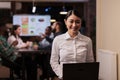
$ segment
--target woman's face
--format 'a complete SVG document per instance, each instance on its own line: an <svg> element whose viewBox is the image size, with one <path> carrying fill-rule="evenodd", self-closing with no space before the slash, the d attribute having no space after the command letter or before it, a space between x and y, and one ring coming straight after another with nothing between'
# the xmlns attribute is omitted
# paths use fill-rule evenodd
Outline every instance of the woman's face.
<svg viewBox="0 0 120 80"><path fill-rule="evenodd" d="M19 27L15 30L15 34L18 35L21 33L21 27Z"/></svg>
<svg viewBox="0 0 120 80"><path fill-rule="evenodd" d="M64 20L69 33L72 34L77 34L81 26L81 19L75 15L73 14L68 17L68 18Z"/></svg>

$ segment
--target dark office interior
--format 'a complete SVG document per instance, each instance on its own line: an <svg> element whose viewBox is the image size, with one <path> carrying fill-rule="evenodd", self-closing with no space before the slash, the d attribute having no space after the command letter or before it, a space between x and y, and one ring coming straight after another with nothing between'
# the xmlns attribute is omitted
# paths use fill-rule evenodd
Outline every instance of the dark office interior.
<svg viewBox="0 0 120 80"><path fill-rule="evenodd" d="M68 11L72 9L76 9L79 10L82 16L83 23L83 27L87 28L86 29L85 33L84 31L84 35L85 35L91 38L93 43L93 47L94 57L96 60L96 0L92 0L78 1L79 2L75 1L57 1L59 2L55 1L49 1L51 2L47 1L48 2L42 1L38 1L40 0L34 1L36 0L30 1L26 1L23 0L19 1L11 1L11 8L9 9L1 8L0 11L0 25L2 25L6 23L13 23L13 15L19 15L23 14L32 15L50 15L51 17L51 19L56 19L54 20L59 21L63 23L64 25L62 29L63 29L63 32L67 32L65 31L67 30L64 23L64 19L65 15L62 15L58 13L63 10L63 6L65 10ZM34 37L31 39L31 36L24 36L21 38L25 41L30 40L35 40L33 39ZM33 6L36 6L36 10L33 14L32 10ZM52 21L51 24L53 23Z"/></svg>

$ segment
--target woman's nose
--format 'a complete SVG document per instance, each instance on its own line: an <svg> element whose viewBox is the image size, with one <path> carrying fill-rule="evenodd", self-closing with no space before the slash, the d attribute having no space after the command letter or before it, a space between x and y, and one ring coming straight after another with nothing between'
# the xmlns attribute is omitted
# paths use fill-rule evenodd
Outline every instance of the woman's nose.
<svg viewBox="0 0 120 80"><path fill-rule="evenodd" d="M75 21L72 25L72 26L76 26L76 25Z"/></svg>

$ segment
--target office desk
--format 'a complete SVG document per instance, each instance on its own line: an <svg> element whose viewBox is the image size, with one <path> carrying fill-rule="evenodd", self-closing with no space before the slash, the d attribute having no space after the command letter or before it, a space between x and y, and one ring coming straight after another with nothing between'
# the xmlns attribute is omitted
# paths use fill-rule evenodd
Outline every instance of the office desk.
<svg viewBox="0 0 120 80"><path fill-rule="evenodd" d="M31 56L33 60L34 58L34 56L39 54L40 55L45 54L49 52L50 54L50 50L41 50L27 49L19 49L18 52L18 56L19 54L22 58L22 80L26 80L25 77L25 69L26 71L25 66L25 56Z"/></svg>
<svg viewBox="0 0 120 80"><path fill-rule="evenodd" d="M19 53L17 54L24 54L33 53L31 54L36 53L42 53L40 52L44 50L38 50L30 49L24 48L26 49L19 49L18 51Z"/></svg>
<svg viewBox="0 0 120 80"><path fill-rule="evenodd" d="M29 49L19 49L18 51L18 55L22 56L25 55L29 55L42 54L50 53L52 51L48 49L39 50Z"/></svg>

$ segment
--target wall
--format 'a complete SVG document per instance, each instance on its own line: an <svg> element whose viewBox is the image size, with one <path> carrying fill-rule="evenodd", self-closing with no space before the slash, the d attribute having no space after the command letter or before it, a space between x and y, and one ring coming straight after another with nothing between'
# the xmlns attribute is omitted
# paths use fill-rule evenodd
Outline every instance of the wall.
<svg viewBox="0 0 120 80"><path fill-rule="evenodd" d="M28 1L26 2L34 1L39 2L37 1L42 2L85 2L89 0L0 0L1 1L26 1L24 2Z"/></svg>
<svg viewBox="0 0 120 80"><path fill-rule="evenodd" d="M97 34L96 32L97 37L96 35L97 39L96 37L97 41L97 50L100 49L110 50L118 53L118 56L120 53L120 0L97 0L97 30L96 28L97 32L96 30ZM118 80L120 80L120 67L119 56L118 57Z"/></svg>

